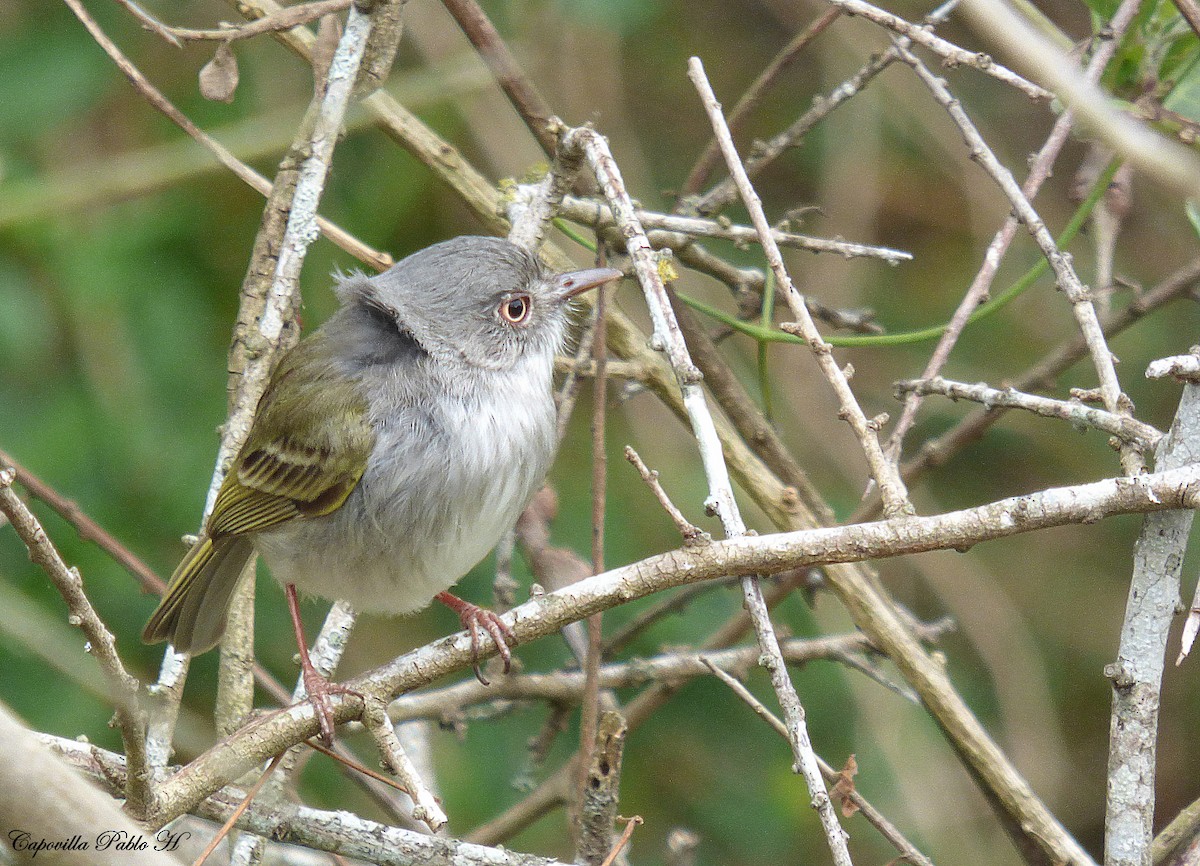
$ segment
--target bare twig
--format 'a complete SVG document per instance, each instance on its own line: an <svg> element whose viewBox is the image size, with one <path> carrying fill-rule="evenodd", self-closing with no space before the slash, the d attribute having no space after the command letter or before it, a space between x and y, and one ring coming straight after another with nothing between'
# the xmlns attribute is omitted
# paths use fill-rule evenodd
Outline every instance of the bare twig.
<svg viewBox="0 0 1200 866"><path fill-rule="evenodd" d="M1075 272L1069 257L1057 248L1053 237L1009 171L1001 164L943 81L932 73L924 63L905 48L900 53L901 59L911 67L958 126L974 159L993 179L1012 204L1015 213L1034 239L1055 275L1056 283L1071 304L1073 313L1088 346L1099 381L1106 408L1112 413L1130 414L1131 403L1123 393L1115 370L1114 357L1108 346L1089 292ZM1122 465L1127 474L1136 474L1142 466L1139 452L1126 447L1122 449Z"/></svg>
<svg viewBox="0 0 1200 866"><path fill-rule="evenodd" d="M986 54L968 51L930 32L924 27L916 25L863 0L831 0L829 1L849 15L860 16L918 44L939 56L946 67L966 66L972 67L1013 87L1032 99L1049 102L1053 94L997 63Z"/></svg>
<svg viewBox="0 0 1200 866"><path fill-rule="evenodd" d="M807 46L842 14L840 9L835 7L824 12L808 26L794 36L778 53L743 94L729 114L728 121L731 131L737 132L745 119L758 105L766 92ZM698 192L721 157L718 143L714 136L707 143L689 173L679 193L683 197L692 196Z"/></svg>
<svg viewBox="0 0 1200 866"><path fill-rule="evenodd" d="M760 536L745 536L657 555L580 581L522 604L503 618L513 631L515 647L558 631L563 624L664 589L721 576L770 573L822 563L861 561L937 549L965 550L978 542L1069 523L1094 522L1112 514L1191 508L1200 502L1200 467L1189 467L1047 490L933 517L899 517L880 522ZM162 784L160 821L183 813L227 782L287 746L314 735L319 727L310 707L306 705L285 709L248 725L238 735L220 743ZM362 694L389 698L471 664L472 650L470 636L460 633L414 651L346 684ZM988 782L998 791L1027 799L1025 819L1038 827L1038 837L1054 850L1067 844L1046 817L1030 804L1037 802L1025 781ZM982 754L977 769L991 777L1012 771L997 747L972 743ZM347 721L359 710L348 701L333 706L335 721ZM1065 860L1074 863L1091 863L1082 849ZM912 676L911 660L895 654L906 676ZM928 704L931 692L921 691ZM626 717L634 723L631 706Z"/></svg>
<svg viewBox="0 0 1200 866"><path fill-rule="evenodd" d="M352 5L353 0L316 0L291 6L279 12L245 24L235 25L224 23L218 29L193 29L166 25L143 10L131 0L117 0L139 19L145 29L155 33L177 47L186 41L216 41L229 42L251 38L268 33L287 30L316 21L324 16L339 12Z"/></svg>
<svg viewBox="0 0 1200 866"><path fill-rule="evenodd" d="M658 213L638 208L636 213L644 228L678 233L694 237L708 237L730 240L738 244L759 243L759 233L755 228L697 217ZM878 258L892 265L913 259L912 253L892 248L817 237L773 228L768 231L780 246L834 254L848 258L857 257ZM562 200L561 215L567 219L599 230L614 226L612 211L606 204L589 199L567 196Z"/></svg>
<svg viewBox="0 0 1200 866"><path fill-rule="evenodd" d="M543 674L537 673L512 675L486 688L471 678L447 687L404 695L391 703L388 711L395 722L417 719L443 720L460 714L465 707L491 700L518 701L540 701L569 706L579 702L584 692L584 674L569 670ZM666 652L652 657L602 665L599 670L599 685L605 689L628 688L656 683L678 683L708 674L707 662L741 677L756 663L758 651L756 646L739 646L726 649ZM788 664L801 665L820 660L842 663L871 656L878 650L859 632L812 638L791 638L781 641L781 651ZM942 620L919 627L922 640L935 641L952 628L951 620Z"/></svg>
<svg viewBox="0 0 1200 866"><path fill-rule="evenodd" d="M229 834L239 819L246 811L263 786L272 775L283 759L282 753L272 760L249 789L245 793L237 807L233 809L228 818L194 862L192 866L201 866Z"/></svg>
<svg viewBox="0 0 1200 866"><path fill-rule="evenodd" d="M894 45L870 61L853 75L828 94L813 98L810 108L787 128L754 148L754 152L747 157L744 164L749 176L754 177L790 148L796 146L812 128L839 107L845 104L882 72L899 59ZM688 210L703 214L717 213L738 198L738 190L731 176L714 186L698 199L680 201ZM943 21L957 4L959 0L948 0L925 17L926 28ZM907 47L913 43L906 37L902 37L900 43Z"/></svg>
<svg viewBox="0 0 1200 866"><path fill-rule="evenodd" d="M189 119L154 86L100 28L77 0L65 0L95 40L110 57L130 82L156 110L163 114L216 157L219 162L250 186L265 196L270 195L272 184L240 160L218 142L209 136ZM324 218L317 216L318 226L323 234L348 253L382 271L392 264L391 257L372 249Z"/></svg>
<svg viewBox="0 0 1200 866"><path fill-rule="evenodd" d="M413 818L423 822L435 833L445 826L448 819L433 793L425 783L398 738L388 717L384 703L375 699L367 701L363 716L363 722L372 736L386 764L398 778L399 782L412 798L414 803Z"/></svg>
<svg viewBox="0 0 1200 866"><path fill-rule="evenodd" d="M659 480L659 472L648 468L640 456L632 447L627 445L624 451L625 457L636 469L662 507L670 517L681 534L685 545L711 542L711 536L690 522L674 504L664 490Z"/></svg>
<svg viewBox="0 0 1200 866"><path fill-rule="evenodd" d="M611 866L628 843L635 828L645 822L643 818L635 815L627 820L626 826L621 835L609 853L601 863L600 866Z"/></svg>
<svg viewBox="0 0 1200 866"><path fill-rule="evenodd" d="M556 860L434 836L361 818L346 811L329 811L313 809L284 799L268 804L253 802L237 822L238 827L264 837L306 846L316 850L333 852L384 866L411 866L414 862L433 866L567 866ZM36 737L79 771L111 793L120 793L114 786L124 780L124 757L89 744L43 734ZM244 798L245 792L231 787L220 791L196 808L196 814L209 820L224 821ZM111 852L106 852L105 861L95 861L95 866L110 866L112 859ZM147 863L157 866L146 851Z"/></svg>
<svg viewBox="0 0 1200 866"><path fill-rule="evenodd" d="M76 528L81 539L93 542L138 580L144 590L161 594L165 588L165 584L141 559L84 512L77 503L64 496L46 482L16 461L6 452L0 449L0 466L10 466L15 472L15 480L32 496L45 503L65 520Z"/></svg>
<svg viewBox="0 0 1200 866"><path fill-rule="evenodd" d="M12 468L0 467L0 509L27 548L31 560L43 569L67 605L70 623L79 627L87 640L87 651L95 657L108 686L109 695L114 704L123 745L132 767L125 795L134 814L143 814L149 807L151 795L145 740L147 720L138 703L139 682L125 668L117 652L115 638L96 612L84 591L83 582L78 570L67 566L35 516L11 489L16 473Z"/></svg>
<svg viewBox="0 0 1200 866"><path fill-rule="evenodd" d="M746 530L733 491L721 444L700 383L701 375L691 360L668 298L658 261L637 218L634 207L606 141L593 130L573 129L563 136L560 147L581 147L625 238L626 248L643 289L655 328L652 340L669 358L683 396L709 486L706 509L718 516L729 539L742 536ZM791 731L790 741L799 768L805 779L838 866L850 866L846 839L819 776L804 720L804 711L787 672L757 578L749 575L743 582L744 596L762 652L761 664L767 669ZM779 255L768 234L762 241Z"/></svg>
<svg viewBox="0 0 1200 866"><path fill-rule="evenodd" d="M962 8L974 25L992 42L1042 81L1067 105L1075 111L1081 123L1143 173L1188 197L1200 196L1200 159L1192 149L1158 134L1146 125L1113 108L1110 96L1081 75L1068 57L1039 33L1020 15L998 0L966 0Z"/></svg>
<svg viewBox="0 0 1200 866"><path fill-rule="evenodd" d="M923 854L888 820L856 790L851 789L846 795L862 814L897 850L905 860L918 866L933 866L932 862ZM714 665L706 656L704 661L716 676L773 729L783 737L787 737L787 727L738 679ZM837 780L838 772L818 755L822 775L832 784Z"/></svg>
<svg viewBox="0 0 1200 866"><path fill-rule="evenodd" d="M1006 410L998 407L976 411L945 433L923 444L918 454L901 468L904 478L911 483L930 468L944 464L959 450L982 437L986 431L1003 416ZM1122 332L1147 315L1188 292L1200 281L1200 257L1182 266L1150 290L1145 292L1103 324L1104 334L1110 337ZM1087 345L1081 333L1051 352L1023 373L1012 380L1012 387L1024 391L1049 387L1055 379L1088 353ZM859 522L879 512L879 502L865 503L851 518L851 522Z"/></svg>
<svg viewBox="0 0 1200 866"><path fill-rule="evenodd" d="M840 405L840 416L850 424L864 451L872 476L883 494L886 514L911 512L906 490L897 470L885 457L878 439L878 424L866 418L851 389L846 375L832 356L832 347L823 340L799 293L795 288L785 267L778 247L771 236L761 202L738 156L720 107L705 74L699 58L693 57L689 62L689 75L698 91L739 192L759 233L765 254L796 322L792 330L808 342L822 371L834 389Z"/></svg>
<svg viewBox="0 0 1200 866"><path fill-rule="evenodd" d="M492 71L498 83L547 156L554 156L556 139L551 120L553 115L547 103L521 68L486 13L475 0L443 0L443 4L454 18L484 61Z"/></svg>
<svg viewBox="0 0 1200 866"><path fill-rule="evenodd" d="M1010 214L983 254L981 266L947 325L920 378L929 380L940 373L970 316L985 300L1005 254L1015 235L1019 222L1016 214ZM1024 195L1032 201L1051 172L1052 168L1074 125L1074 113L1068 109L1060 115L1043 145L1030 163L1029 172L1021 189ZM1114 53L1122 35L1141 4L1141 0L1124 0L1105 28L1112 38L1101 40L1089 61L1084 74L1089 81L1097 81ZM899 460L904 437L915 421L921 398L914 391L907 399L885 449L894 460Z"/></svg>
<svg viewBox="0 0 1200 866"><path fill-rule="evenodd" d="M1164 434L1152 426L1125 415L1119 415L1089 406L1077 400L1064 401L1028 394L1010 387L999 389L980 383L974 385L952 381L937 377L930 380L899 381L896 386L899 393L919 393L923 395L943 395L953 400L964 399L980 403L987 407L998 407L1022 409L1042 416L1062 419L1078 427L1091 427L1108 433L1142 450L1152 450Z"/></svg>

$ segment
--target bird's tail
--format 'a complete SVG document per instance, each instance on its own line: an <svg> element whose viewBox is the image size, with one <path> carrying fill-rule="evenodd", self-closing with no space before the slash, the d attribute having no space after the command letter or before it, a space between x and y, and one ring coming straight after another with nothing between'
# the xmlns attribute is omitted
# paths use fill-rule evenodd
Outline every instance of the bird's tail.
<svg viewBox="0 0 1200 866"><path fill-rule="evenodd" d="M222 537L215 540L202 536L184 557L172 576L168 591L143 630L142 639L147 643L170 641L176 651L193 655L204 652L216 645L225 630L228 605L241 573L254 551L252 542L245 537L233 536Z"/></svg>

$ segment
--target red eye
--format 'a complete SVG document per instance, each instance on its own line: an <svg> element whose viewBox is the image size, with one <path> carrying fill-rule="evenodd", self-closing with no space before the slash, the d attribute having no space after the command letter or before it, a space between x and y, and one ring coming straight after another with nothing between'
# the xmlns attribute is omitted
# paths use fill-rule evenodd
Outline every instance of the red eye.
<svg viewBox="0 0 1200 866"><path fill-rule="evenodd" d="M530 298L526 295L517 295L503 302L499 308L499 314L506 321L514 325L521 324L527 319L531 311Z"/></svg>

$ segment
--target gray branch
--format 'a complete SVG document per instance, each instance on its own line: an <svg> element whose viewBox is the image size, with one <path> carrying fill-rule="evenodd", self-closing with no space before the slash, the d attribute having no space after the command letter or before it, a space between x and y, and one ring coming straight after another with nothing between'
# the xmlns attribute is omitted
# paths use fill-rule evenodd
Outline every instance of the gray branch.
<svg viewBox="0 0 1200 866"><path fill-rule="evenodd" d="M1180 603L1180 575L1193 515L1191 509L1148 514L1135 546L1134 567L1116 663L1105 667L1113 686L1105 834L1105 866L1148 866L1150 859L1153 828L1157 730L1161 685L1169 627ZM1200 460L1200 385L1186 384L1171 430L1158 448L1156 466L1161 471L1185 467Z"/></svg>

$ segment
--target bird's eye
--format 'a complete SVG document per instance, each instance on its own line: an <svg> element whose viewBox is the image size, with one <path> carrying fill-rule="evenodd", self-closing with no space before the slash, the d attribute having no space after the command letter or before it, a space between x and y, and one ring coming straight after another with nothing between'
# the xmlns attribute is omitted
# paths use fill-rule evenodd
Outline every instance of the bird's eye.
<svg viewBox="0 0 1200 866"><path fill-rule="evenodd" d="M517 295L502 302L499 308L499 314L506 322L516 325L523 324L528 318L531 311L531 302L528 295Z"/></svg>

